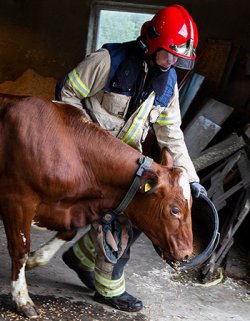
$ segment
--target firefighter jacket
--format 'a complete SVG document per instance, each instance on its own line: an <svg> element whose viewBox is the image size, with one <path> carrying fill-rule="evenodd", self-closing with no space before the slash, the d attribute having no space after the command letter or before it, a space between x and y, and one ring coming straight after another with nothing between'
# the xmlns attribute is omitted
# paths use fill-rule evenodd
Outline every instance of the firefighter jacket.
<svg viewBox="0 0 250 321"><path fill-rule="evenodd" d="M149 128L153 127L160 148L167 147L172 153L175 166L183 166L187 171L190 182L200 182L187 150L181 128L181 119L176 74L174 68L170 68L167 72L161 72L146 86L147 79L150 69L136 42L136 41L122 44L110 44L89 55L74 69L65 78L60 89L60 100L85 110L87 117L96 122L114 136L142 152L142 143L148 134ZM141 91L138 87L138 77L143 85Z"/></svg>

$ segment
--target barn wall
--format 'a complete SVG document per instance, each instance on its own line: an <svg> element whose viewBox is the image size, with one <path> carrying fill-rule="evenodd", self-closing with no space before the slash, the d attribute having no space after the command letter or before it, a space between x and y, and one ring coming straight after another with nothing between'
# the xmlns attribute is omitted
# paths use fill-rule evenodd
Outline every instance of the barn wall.
<svg viewBox="0 0 250 321"><path fill-rule="evenodd" d="M69 70L79 62L85 54L89 13L92 0L76 0L72 1L64 0L6 0L0 2L0 82L8 80L14 80L28 68L32 68L42 75L60 78ZM197 23L201 39L213 38L230 40L237 46L241 46L246 50L250 51L250 21L249 16L250 8L250 4L249 0L220 0L160 1L148 1L137 1L137 3L164 5L175 3L183 4L192 14Z"/></svg>
<svg viewBox="0 0 250 321"><path fill-rule="evenodd" d="M0 82L15 78L28 68L33 68L42 75L58 77L64 73L70 67L79 61L85 52L87 26L90 6L87 0L82 1L76 0L72 1L62 0L58 1L42 0L23 0L6 0L1 2L0 7L0 41L1 45L0 56L1 60L0 69Z"/></svg>

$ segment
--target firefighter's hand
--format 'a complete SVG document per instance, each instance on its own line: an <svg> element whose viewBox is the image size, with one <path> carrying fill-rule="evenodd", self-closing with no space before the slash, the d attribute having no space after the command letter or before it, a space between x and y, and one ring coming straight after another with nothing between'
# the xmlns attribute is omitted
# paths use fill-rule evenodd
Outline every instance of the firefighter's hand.
<svg viewBox="0 0 250 321"><path fill-rule="evenodd" d="M194 182L190 183L190 185L192 194L195 198L199 198L199 197L201 194L205 196L207 196L207 192L205 188L200 183L196 182Z"/></svg>

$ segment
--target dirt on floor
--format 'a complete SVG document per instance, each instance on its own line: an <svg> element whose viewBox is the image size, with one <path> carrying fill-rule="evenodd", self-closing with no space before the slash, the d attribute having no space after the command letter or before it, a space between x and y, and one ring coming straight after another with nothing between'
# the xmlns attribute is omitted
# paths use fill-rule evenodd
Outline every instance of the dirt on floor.
<svg viewBox="0 0 250 321"><path fill-rule="evenodd" d="M149 240L143 234L132 248L131 258L126 267L125 274L127 291L143 301L145 307L138 313L126 313L98 303L93 300L93 292L82 285L76 274L65 265L61 258L62 254L78 237L60 250L48 265L27 272L26 277L30 295L37 307L40 315L38 321L52 320L59 321L106 321L110 320L129 321L176 321L180 320L191 321L250 321L250 286L246 282L229 278L224 275L218 284L210 286L201 284L195 271L187 271L177 272L164 263L155 252ZM0 285L1 289L0 302L0 321L26 320L17 313L12 304L10 294L10 274L11 266L7 248L5 233L0 221L0 255L1 259L0 270ZM33 230L32 235L32 250L36 249L55 233Z"/></svg>
<svg viewBox="0 0 250 321"><path fill-rule="evenodd" d="M148 320L147 317L140 313L136 313L135 315L126 314L126 313L114 310L112 311L107 311L100 305L94 305L89 303L85 301L81 301L72 302L71 299L73 298L56 298L52 296L31 295L31 297L36 306L39 313L40 317L35 319L38 321L98 321L144 321ZM2 294L0 297L0 321L26 321L27 319L17 314L15 308L11 299L10 295Z"/></svg>

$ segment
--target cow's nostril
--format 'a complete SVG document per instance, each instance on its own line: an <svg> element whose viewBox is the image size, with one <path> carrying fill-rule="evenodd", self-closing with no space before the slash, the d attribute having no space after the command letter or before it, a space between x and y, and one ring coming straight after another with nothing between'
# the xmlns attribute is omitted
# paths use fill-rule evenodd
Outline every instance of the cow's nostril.
<svg viewBox="0 0 250 321"><path fill-rule="evenodd" d="M188 260L189 259L189 255L186 255L184 258L184 260Z"/></svg>

